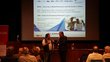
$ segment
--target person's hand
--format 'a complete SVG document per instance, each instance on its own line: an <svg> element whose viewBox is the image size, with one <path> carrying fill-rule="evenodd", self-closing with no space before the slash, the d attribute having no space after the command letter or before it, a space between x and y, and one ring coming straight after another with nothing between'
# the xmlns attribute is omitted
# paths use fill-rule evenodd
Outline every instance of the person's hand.
<svg viewBox="0 0 110 62"><path fill-rule="evenodd" d="M59 44L58 45L59 47Z"/></svg>
<svg viewBox="0 0 110 62"><path fill-rule="evenodd" d="M47 43L50 44L50 42Z"/></svg>

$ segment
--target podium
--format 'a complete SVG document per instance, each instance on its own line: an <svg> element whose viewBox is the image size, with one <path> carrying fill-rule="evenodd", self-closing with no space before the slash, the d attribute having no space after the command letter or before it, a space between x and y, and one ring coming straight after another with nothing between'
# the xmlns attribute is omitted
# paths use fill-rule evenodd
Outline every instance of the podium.
<svg viewBox="0 0 110 62"><path fill-rule="evenodd" d="M6 46L8 39L8 25L0 25L0 56L6 56Z"/></svg>

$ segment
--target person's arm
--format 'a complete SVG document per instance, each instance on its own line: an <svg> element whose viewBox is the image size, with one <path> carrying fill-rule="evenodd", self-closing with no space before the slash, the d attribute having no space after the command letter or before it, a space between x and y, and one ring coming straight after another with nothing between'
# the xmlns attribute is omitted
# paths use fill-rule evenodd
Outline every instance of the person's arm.
<svg viewBox="0 0 110 62"><path fill-rule="evenodd" d="M45 40L44 38L42 41L42 45L45 46L46 45Z"/></svg>
<svg viewBox="0 0 110 62"><path fill-rule="evenodd" d="M44 46L45 46L51 43L51 42L46 41L48 42L45 41L47 40L43 39L42 44Z"/></svg>
<svg viewBox="0 0 110 62"><path fill-rule="evenodd" d="M83 24L84 28L85 26L85 24L83 20L81 20Z"/></svg>

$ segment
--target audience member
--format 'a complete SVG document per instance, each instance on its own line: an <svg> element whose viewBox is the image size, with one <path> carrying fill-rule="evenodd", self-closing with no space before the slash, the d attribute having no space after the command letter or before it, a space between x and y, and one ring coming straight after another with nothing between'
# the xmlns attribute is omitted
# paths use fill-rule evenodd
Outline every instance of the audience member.
<svg viewBox="0 0 110 62"><path fill-rule="evenodd" d="M29 49L27 47L23 47L23 55L19 57L19 62L37 62L37 60L35 56L29 54Z"/></svg>
<svg viewBox="0 0 110 62"><path fill-rule="evenodd" d="M23 48L20 47L18 50L18 53L13 55L15 56L13 57L18 58L23 55Z"/></svg>
<svg viewBox="0 0 110 62"><path fill-rule="evenodd" d="M88 53L83 53L80 58L80 62L86 62L87 56L88 58Z"/></svg>
<svg viewBox="0 0 110 62"><path fill-rule="evenodd" d="M104 50L105 50L104 54L103 55L104 60L105 59L109 58L110 60L110 46L105 46Z"/></svg>
<svg viewBox="0 0 110 62"><path fill-rule="evenodd" d="M6 52L6 56L2 58L2 60L0 61L5 62L18 62L18 61L14 56L14 47L12 46L8 46Z"/></svg>
<svg viewBox="0 0 110 62"><path fill-rule="evenodd" d="M41 51L40 47L36 46L33 46L31 53L33 55L36 57L38 62L42 62L42 60L40 54L40 49Z"/></svg>
<svg viewBox="0 0 110 62"><path fill-rule="evenodd" d="M98 50L98 46L94 46L93 49L93 53L90 53L87 58L86 62L91 62L91 60L102 60L104 62L103 57L99 52L98 54L99 48Z"/></svg>

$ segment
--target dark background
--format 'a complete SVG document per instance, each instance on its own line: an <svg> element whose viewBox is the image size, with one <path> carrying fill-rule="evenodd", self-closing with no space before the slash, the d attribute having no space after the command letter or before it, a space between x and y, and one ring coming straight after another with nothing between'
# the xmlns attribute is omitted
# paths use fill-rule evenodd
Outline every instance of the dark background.
<svg viewBox="0 0 110 62"><path fill-rule="evenodd" d="M9 25L9 42L14 41L16 41L17 35L20 35L21 33L21 0L0 0L0 25ZM108 44L110 42L109 39L110 38L109 35L110 30L109 29L109 20L110 22L108 15L109 17L109 2L108 2L105 0L99 0L100 5L99 6L99 26L100 24L99 28L100 27L99 31L100 35L99 34L100 39L100 41L99 39L100 44ZM88 41L90 41L89 39Z"/></svg>
<svg viewBox="0 0 110 62"><path fill-rule="evenodd" d="M21 14L20 16L21 12L21 10L20 6L21 8L20 3L21 3L20 0L0 0L0 24L3 25L9 25L9 41L15 41L16 39L17 34L20 34L21 28Z"/></svg>

